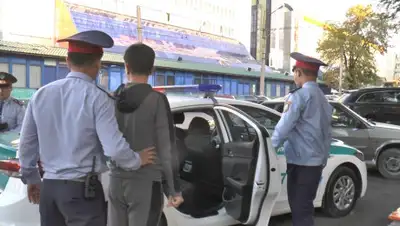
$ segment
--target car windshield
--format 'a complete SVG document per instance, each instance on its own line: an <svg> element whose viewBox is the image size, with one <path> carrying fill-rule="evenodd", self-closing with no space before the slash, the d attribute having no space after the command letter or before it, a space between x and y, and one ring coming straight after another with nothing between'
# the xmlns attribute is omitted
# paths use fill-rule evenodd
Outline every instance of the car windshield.
<svg viewBox="0 0 400 226"><path fill-rule="evenodd" d="M12 97L21 101L22 101L26 107L29 102L29 101L37 90L38 89L24 88L13 88L11 95Z"/></svg>
<svg viewBox="0 0 400 226"><path fill-rule="evenodd" d="M343 101L351 94L347 93L345 93L341 95L337 100L338 102L343 103Z"/></svg>
<svg viewBox="0 0 400 226"><path fill-rule="evenodd" d="M343 107L349 112L356 116L362 121L367 124L372 126L374 124L372 123L365 118L361 116L357 113L355 112L345 105L341 104L342 108Z"/></svg>

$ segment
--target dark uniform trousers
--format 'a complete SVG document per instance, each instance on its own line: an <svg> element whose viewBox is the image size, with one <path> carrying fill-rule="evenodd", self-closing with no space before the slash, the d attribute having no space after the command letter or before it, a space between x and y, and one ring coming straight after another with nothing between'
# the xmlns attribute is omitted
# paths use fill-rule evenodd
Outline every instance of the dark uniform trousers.
<svg viewBox="0 0 400 226"><path fill-rule="evenodd" d="M96 197L92 199L86 199L84 196L84 182L67 180L56 180L44 179L42 184L39 209L41 220L41 226L107 226L107 210L103 188L100 181L96 184Z"/></svg>
<svg viewBox="0 0 400 226"><path fill-rule="evenodd" d="M304 166L292 164L287 164L287 187L288 199L291 210L293 226L314 226L314 207L313 202L316 196L316 194L321 177L323 166Z"/></svg>

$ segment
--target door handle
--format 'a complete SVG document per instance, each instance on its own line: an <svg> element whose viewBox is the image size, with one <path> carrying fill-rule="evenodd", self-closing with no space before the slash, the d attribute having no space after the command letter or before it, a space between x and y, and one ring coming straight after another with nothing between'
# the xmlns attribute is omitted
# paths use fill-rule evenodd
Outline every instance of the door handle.
<svg viewBox="0 0 400 226"><path fill-rule="evenodd" d="M233 157L234 156L232 151L228 149L227 151L227 155L230 157Z"/></svg>

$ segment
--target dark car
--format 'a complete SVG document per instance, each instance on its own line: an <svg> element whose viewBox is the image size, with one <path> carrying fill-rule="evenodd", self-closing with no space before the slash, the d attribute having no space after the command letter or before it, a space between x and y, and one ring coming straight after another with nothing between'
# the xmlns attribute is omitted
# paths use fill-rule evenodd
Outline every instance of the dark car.
<svg viewBox="0 0 400 226"><path fill-rule="evenodd" d="M354 91L350 93L345 97L340 100L343 104L347 106L362 116L370 120L374 121L400 125L400 87L378 87L376 88L365 88Z"/></svg>
<svg viewBox="0 0 400 226"><path fill-rule="evenodd" d="M332 134L333 138L340 140L347 144L356 148L364 153L366 163L371 166L376 166L381 174L385 177L391 179L400 179L400 126L368 121L341 103L336 101L330 101L330 103L333 107L332 124ZM262 103L262 105L276 110L282 113L284 106L284 100L273 100Z"/></svg>

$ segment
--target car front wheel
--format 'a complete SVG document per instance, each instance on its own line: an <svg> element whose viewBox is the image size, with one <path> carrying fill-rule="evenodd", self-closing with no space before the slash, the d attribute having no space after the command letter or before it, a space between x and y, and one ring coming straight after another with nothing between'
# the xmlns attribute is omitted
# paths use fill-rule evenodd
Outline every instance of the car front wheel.
<svg viewBox="0 0 400 226"><path fill-rule="evenodd" d="M353 209L356 203L357 199L357 189L359 185L355 172L351 169L344 166L340 166L332 173L328 182L325 193L323 203L323 212L331 217L342 217L348 215Z"/></svg>
<svg viewBox="0 0 400 226"><path fill-rule="evenodd" d="M382 176L389 179L400 179L400 149L394 148L390 148L388 149L383 151L379 156L377 163L377 167Z"/></svg>

